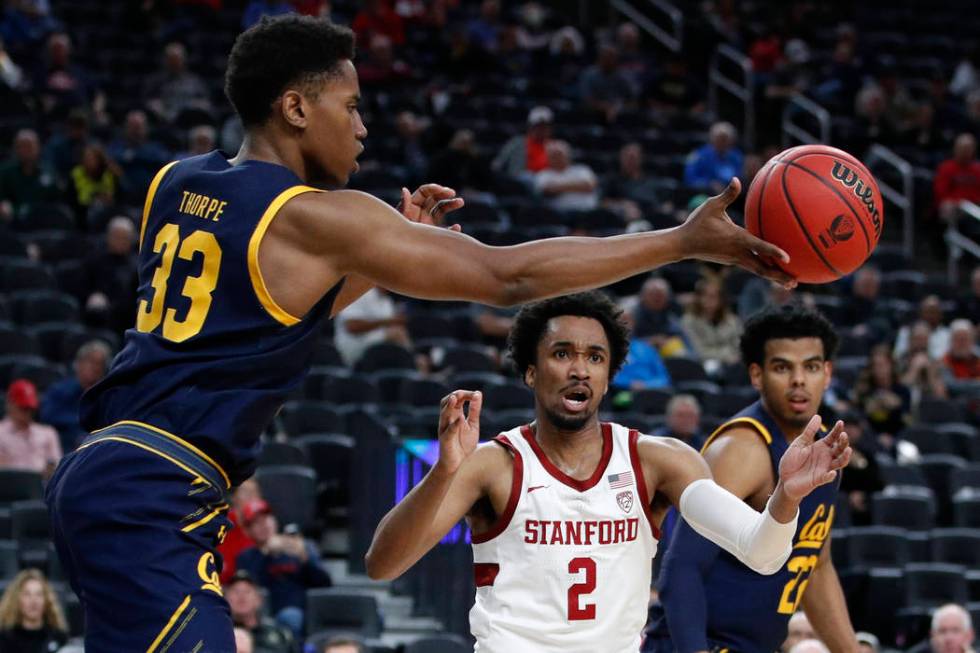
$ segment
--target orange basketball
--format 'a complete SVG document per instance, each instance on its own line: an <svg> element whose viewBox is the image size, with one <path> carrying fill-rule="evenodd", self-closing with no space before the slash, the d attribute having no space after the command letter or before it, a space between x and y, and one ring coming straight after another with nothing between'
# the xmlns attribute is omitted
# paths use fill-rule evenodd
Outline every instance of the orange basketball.
<svg viewBox="0 0 980 653"><path fill-rule="evenodd" d="M745 226L753 234L780 247L790 255L791 263L780 266L803 283L828 283L850 273L862 265L877 245L883 226L883 202L877 183L864 165L845 151L823 145L805 145L785 150L768 161L752 180L746 199Z"/></svg>

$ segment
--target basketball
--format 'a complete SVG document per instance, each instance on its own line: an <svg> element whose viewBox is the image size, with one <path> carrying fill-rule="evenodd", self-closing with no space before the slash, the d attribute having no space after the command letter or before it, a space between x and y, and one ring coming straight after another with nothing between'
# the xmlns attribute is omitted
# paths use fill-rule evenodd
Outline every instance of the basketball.
<svg viewBox="0 0 980 653"><path fill-rule="evenodd" d="M883 203L878 185L866 167L854 157L844 151L824 145L804 145L785 150L768 161L752 180L746 199L745 226L753 234L780 247L789 254L791 262L780 266L802 283L828 283L848 274L860 267L877 245L883 226Z"/></svg>

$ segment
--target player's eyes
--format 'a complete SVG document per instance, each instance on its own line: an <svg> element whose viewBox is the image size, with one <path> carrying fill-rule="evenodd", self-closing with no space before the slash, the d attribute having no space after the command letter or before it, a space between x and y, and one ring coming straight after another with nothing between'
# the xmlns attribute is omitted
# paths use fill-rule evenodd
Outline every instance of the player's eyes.
<svg viewBox="0 0 980 653"><path fill-rule="evenodd" d="M554 354L556 358L566 358L567 356L567 352L563 350L557 350Z"/></svg>
<svg viewBox="0 0 980 653"><path fill-rule="evenodd" d="M593 354L590 358L592 362L596 363L600 363L603 359L601 355L597 354Z"/></svg>

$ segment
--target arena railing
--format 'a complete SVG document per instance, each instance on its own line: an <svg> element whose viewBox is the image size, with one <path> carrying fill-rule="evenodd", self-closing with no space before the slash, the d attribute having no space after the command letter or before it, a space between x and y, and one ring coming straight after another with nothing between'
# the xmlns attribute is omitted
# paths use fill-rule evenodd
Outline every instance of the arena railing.
<svg viewBox="0 0 980 653"><path fill-rule="evenodd" d="M683 45L683 14L681 10L666 0L643 0L643 5L649 5L648 9L654 10L653 15L660 19L666 18L670 25L670 32L660 26L656 20L633 3L626 0L611 0L611 6L648 33L675 54L681 52Z"/></svg>
<svg viewBox="0 0 980 653"><path fill-rule="evenodd" d="M831 117L829 112L823 107L800 93L795 93L787 100L782 113L782 144L784 148L797 144L804 144L829 143L831 136ZM812 116L819 127L819 135L812 134L803 127L793 122L796 117L803 114Z"/></svg>
<svg viewBox="0 0 980 653"><path fill-rule="evenodd" d="M869 150L863 163L871 170L876 164L881 163L894 169L899 175L901 179L901 189L896 188L890 184L883 181L879 175L877 179L880 190L884 199L892 203L902 213L902 242L903 250L910 260L914 260L914 195L913 166L907 161L885 146L878 144L873 144Z"/></svg>
<svg viewBox="0 0 980 653"><path fill-rule="evenodd" d="M948 269L947 273L949 282L954 285L958 282L959 262L965 252L980 260L980 245L972 239L960 233L958 227L959 219L948 224L944 237L949 249ZM961 200L959 205L960 213L959 220L980 220L980 206L967 200Z"/></svg>
<svg viewBox="0 0 980 653"><path fill-rule="evenodd" d="M718 46L712 58L708 76L709 108L714 116L719 116L719 90L724 90L741 102L744 108L742 131L743 143L748 150L755 150L755 134L754 77L751 60L742 52L726 44ZM742 71L742 81L726 74L724 67L729 68L733 65Z"/></svg>

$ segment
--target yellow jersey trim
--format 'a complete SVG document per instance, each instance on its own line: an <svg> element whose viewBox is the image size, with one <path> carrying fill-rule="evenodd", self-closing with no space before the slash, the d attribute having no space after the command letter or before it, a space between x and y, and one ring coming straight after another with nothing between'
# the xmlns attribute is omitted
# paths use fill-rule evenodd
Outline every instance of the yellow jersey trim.
<svg viewBox="0 0 980 653"><path fill-rule="evenodd" d="M196 472L176 459L145 444L122 436L106 436L96 441L81 445L76 449L83 449L107 440L122 442L136 446L166 459L191 474L196 475Z"/></svg>
<svg viewBox="0 0 980 653"><path fill-rule="evenodd" d="M247 254L247 259L249 274L256 295L264 309L275 319L286 326L292 326L300 322L300 318L293 316L277 304L269 292L259 267L258 255L261 242L270 224L284 204L298 195L309 192L323 192L315 188L298 184L287 189L274 198L260 219L250 239Z"/></svg>
<svg viewBox="0 0 980 653"><path fill-rule="evenodd" d="M164 166L156 173L148 189L144 205L139 236L138 249L141 249L153 200L156 192L164 176L178 161L173 161Z"/></svg>
<svg viewBox="0 0 980 653"><path fill-rule="evenodd" d="M772 437L768 429L762 423L755 419L750 417L738 417L722 424L710 435L701 449L701 453L704 454L706 450L715 438L732 427L741 424L747 424L753 427L765 441L767 445L772 445Z"/></svg>
<svg viewBox="0 0 980 653"><path fill-rule="evenodd" d="M189 532L207 523L222 512L229 509L229 505L224 505L216 509L197 521L182 528L182 532Z"/></svg>
<svg viewBox="0 0 980 653"><path fill-rule="evenodd" d="M177 620L190 603L191 595L186 595L182 602L174 612L167 623L151 644L147 650L147 653L153 653L162 640L173 627Z"/></svg>
<svg viewBox="0 0 980 653"><path fill-rule="evenodd" d="M221 475L227 486L226 489L231 487L230 479L221 466L205 453L187 441L158 427L142 422L134 420L123 420L92 432L93 435L120 425L132 425L142 427L164 436L172 440L191 451L213 466ZM196 478L198 472L192 472ZM157 451L165 457L170 457Z"/></svg>

